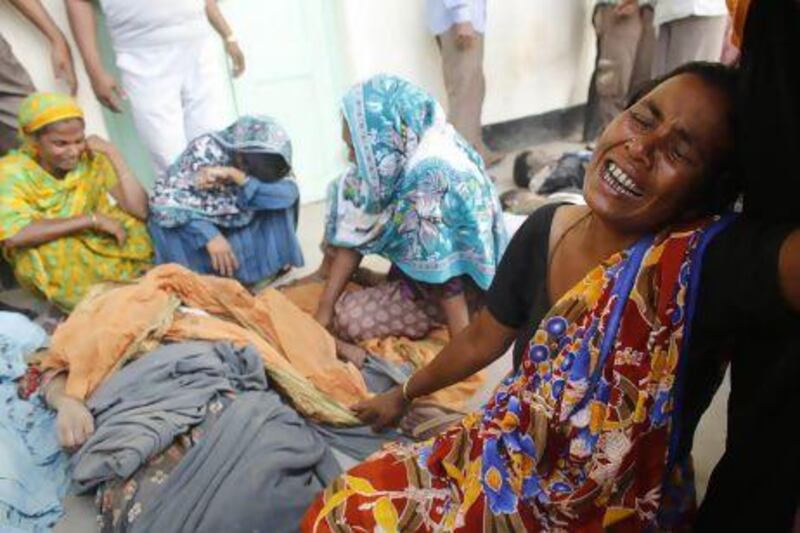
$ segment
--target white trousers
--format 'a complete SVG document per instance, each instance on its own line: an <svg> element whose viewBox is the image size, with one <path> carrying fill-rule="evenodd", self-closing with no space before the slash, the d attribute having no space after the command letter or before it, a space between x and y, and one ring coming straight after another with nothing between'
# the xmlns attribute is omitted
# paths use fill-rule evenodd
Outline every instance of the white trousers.
<svg viewBox="0 0 800 533"><path fill-rule="evenodd" d="M130 102L134 123L140 138L149 152L157 176L164 172L186 147L188 142L198 136L227 126L228 93L226 89L227 77L218 53L218 42L211 35L192 41L173 45L124 50L117 53L117 65L121 74L121 80Z"/></svg>

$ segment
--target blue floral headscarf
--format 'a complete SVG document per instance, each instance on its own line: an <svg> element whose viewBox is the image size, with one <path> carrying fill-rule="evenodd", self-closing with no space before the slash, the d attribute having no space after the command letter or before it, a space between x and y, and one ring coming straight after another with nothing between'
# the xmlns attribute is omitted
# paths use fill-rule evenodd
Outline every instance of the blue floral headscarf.
<svg viewBox="0 0 800 533"><path fill-rule="evenodd" d="M281 156L291 168L292 146L287 133L274 119L264 116L243 116L226 129L201 136L193 140L178 158L156 182L150 199L152 219L163 227L176 227L196 219L203 219L223 227L241 227L250 223L255 215L252 211L240 209L238 201L239 188L232 185L217 189L200 189L195 186L198 173L202 168L213 166L233 166L235 154L273 154Z"/></svg>
<svg viewBox="0 0 800 533"><path fill-rule="evenodd" d="M407 81L391 75L378 75L352 88L343 99L342 112L351 136L357 162L330 186L325 240L332 245L356 249L365 254L373 253L384 256L411 277L423 282L442 283L461 275L470 275L479 287L488 288L507 241L497 196L479 155L446 120L443 109L428 93Z"/></svg>

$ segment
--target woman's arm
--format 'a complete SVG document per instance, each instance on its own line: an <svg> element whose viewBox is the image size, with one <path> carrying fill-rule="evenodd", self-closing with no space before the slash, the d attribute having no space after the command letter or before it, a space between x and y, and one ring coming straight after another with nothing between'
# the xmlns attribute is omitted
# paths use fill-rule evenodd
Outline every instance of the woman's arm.
<svg viewBox="0 0 800 533"><path fill-rule="evenodd" d="M450 342L430 363L411 376L405 386L407 397L404 397L402 387L396 387L371 399L360 402L352 407L358 418L366 424L370 424L377 431L394 424L401 418L410 400L428 395L461 381L489 365L506 352L513 342L517 332L503 325L494 318L488 310L482 310L473 322Z"/></svg>
<svg viewBox="0 0 800 533"><path fill-rule="evenodd" d="M146 220L148 216L148 199L147 194L120 152L114 145L96 135L87 137L87 145L91 151L102 153L109 159L117 176L117 184L109 191L124 211L142 221Z"/></svg>
<svg viewBox="0 0 800 533"><path fill-rule="evenodd" d="M233 77L239 77L245 70L245 59L231 28L227 22L218 5L216 0L206 0L206 11L207 17L210 23L224 41L226 50L231 59L233 66Z"/></svg>
<svg viewBox="0 0 800 533"><path fill-rule="evenodd" d="M121 247L124 243L127 236L124 228L120 222L104 215L96 214L94 215L82 215L65 218L40 220L33 222L21 230L16 235L1 242L4 248L14 250L34 247L87 230L92 230L107 234L115 238Z"/></svg>
<svg viewBox="0 0 800 533"><path fill-rule="evenodd" d="M800 312L800 229L793 231L784 241L781 247L779 258L779 272L780 286L784 297L789 306L796 312Z"/></svg>
<svg viewBox="0 0 800 533"><path fill-rule="evenodd" d="M253 178L247 178L240 185L239 203L241 207L257 210L282 210L287 209L293 206L298 202L299 196L299 189L295 181L288 179L284 179L270 183L261 182Z"/></svg>
<svg viewBox="0 0 800 533"><path fill-rule="evenodd" d="M39 0L11 0L12 4L45 35L51 45L51 60L55 77L63 81L68 85L70 93L74 95L77 90L77 80L70 48L64 35L55 23Z"/></svg>
<svg viewBox="0 0 800 533"><path fill-rule="evenodd" d="M58 438L61 446L67 449L74 449L80 447L91 435L94 431L94 422L91 413L81 400L69 396L65 393L66 375L62 373L51 380L45 387L44 396L46 404L57 412L57 424Z"/></svg>
<svg viewBox="0 0 800 533"><path fill-rule="evenodd" d="M355 250L345 248L333 247L333 259L323 292L315 318L322 326L327 328L331 323L335 304L351 277L358 267L361 261L363 256Z"/></svg>
<svg viewBox="0 0 800 533"><path fill-rule="evenodd" d="M121 100L127 98L124 90L117 80L106 71L103 65L97 44L94 10L90 0L65 0L65 5L71 29L91 81L93 90L100 103L114 112L122 112Z"/></svg>
<svg viewBox="0 0 800 533"><path fill-rule="evenodd" d="M75 217L41 220L33 222L24 228L12 237L3 241L3 246L8 249L18 249L34 247L77 233L85 231L93 228L93 224L91 216L85 215L80 215Z"/></svg>

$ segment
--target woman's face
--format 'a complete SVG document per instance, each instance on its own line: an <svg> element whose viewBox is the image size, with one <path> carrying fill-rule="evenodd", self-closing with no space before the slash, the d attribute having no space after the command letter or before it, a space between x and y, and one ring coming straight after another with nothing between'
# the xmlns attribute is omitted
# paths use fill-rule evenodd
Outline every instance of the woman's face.
<svg viewBox="0 0 800 533"><path fill-rule="evenodd" d="M65 174L76 168L82 154L86 149L84 120L76 118L57 122L49 125L39 132L35 133L35 142L38 149L39 163L45 168L52 172Z"/></svg>
<svg viewBox="0 0 800 533"><path fill-rule="evenodd" d="M612 121L598 140L593 159L588 168L584 189L586 200L595 215L618 230L628 233L643 233L654 230L692 213L707 177L711 174L730 149L732 141L729 120L732 105L722 92L693 74L682 74L665 81Z"/></svg>
<svg viewBox="0 0 800 533"><path fill-rule="evenodd" d="M351 134L350 129L347 123L346 119L342 118L342 131L341 135L343 140L347 147L348 153L348 161L353 164L357 164L356 157Z"/></svg>

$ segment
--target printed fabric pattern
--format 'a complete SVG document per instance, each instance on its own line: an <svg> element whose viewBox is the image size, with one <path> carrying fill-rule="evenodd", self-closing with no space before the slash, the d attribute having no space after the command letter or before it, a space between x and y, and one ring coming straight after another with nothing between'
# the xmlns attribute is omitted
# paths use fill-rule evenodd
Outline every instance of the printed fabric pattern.
<svg viewBox="0 0 800 533"><path fill-rule="evenodd" d="M406 274L417 281L440 284L460 275L469 275L481 289L487 289L507 243L507 238L498 197L479 156L446 120L441 106L427 93L406 81L393 76L379 75L353 88L343 99L342 111L352 137L357 163L330 185L325 237L328 244L357 250L363 254L376 254L385 257Z"/></svg>

